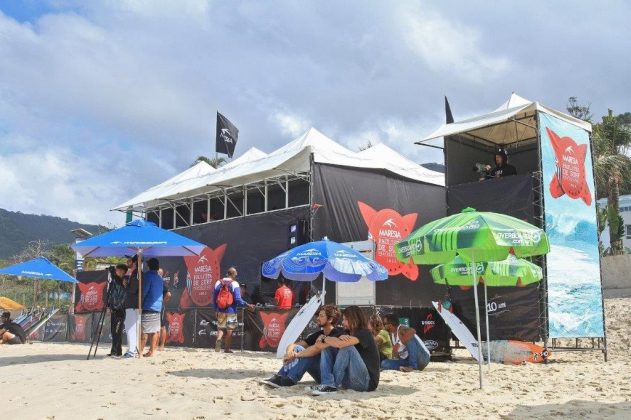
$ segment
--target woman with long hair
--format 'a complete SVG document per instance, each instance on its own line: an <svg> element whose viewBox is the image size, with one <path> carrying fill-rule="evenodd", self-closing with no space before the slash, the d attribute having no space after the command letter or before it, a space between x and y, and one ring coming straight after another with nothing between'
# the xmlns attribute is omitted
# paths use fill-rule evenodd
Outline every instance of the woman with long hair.
<svg viewBox="0 0 631 420"><path fill-rule="evenodd" d="M380 362L378 349L369 327L368 319L358 306L350 306L342 311L343 318L342 325L349 333L338 338L322 336L316 344L321 350L320 370L321 376L321 384L310 387L313 395L319 395L333 393L339 388L346 388L362 392L375 390L379 382L379 376Z"/></svg>

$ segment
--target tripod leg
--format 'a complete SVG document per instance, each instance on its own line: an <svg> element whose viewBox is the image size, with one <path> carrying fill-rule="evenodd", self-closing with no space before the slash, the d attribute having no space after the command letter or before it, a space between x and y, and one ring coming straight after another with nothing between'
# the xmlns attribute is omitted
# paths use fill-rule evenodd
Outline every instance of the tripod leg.
<svg viewBox="0 0 631 420"><path fill-rule="evenodd" d="M105 317L106 309L105 309L102 314L102 316L99 327L98 328L98 332L96 344L93 357L96 357L96 355L99 343L100 343L100 339L104 323L105 319Z"/></svg>
<svg viewBox="0 0 631 420"><path fill-rule="evenodd" d="M89 360L96 340L95 331L93 331L92 337L91 344L87 358L87 360ZM98 325L98 324L102 324L106 310L106 308L104 308L100 315L99 322L98 320L97 327ZM95 353L96 355L96 350Z"/></svg>

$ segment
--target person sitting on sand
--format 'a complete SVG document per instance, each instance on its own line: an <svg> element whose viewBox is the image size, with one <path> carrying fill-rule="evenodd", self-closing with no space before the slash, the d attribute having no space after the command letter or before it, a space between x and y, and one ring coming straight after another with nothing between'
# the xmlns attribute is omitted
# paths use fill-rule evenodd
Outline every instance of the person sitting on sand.
<svg viewBox="0 0 631 420"><path fill-rule="evenodd" d="M392 358L392 344L389 332L386 330L384 328L383 322L381 318L378 314L373 314L370 318L369 322L371 331L372 332L379 351L380 361Z"/></svg>
<svg viewBox="0 0 631 420"><path fill-rule="evenodd" d="M381 361L381 368L385 370L399 370L403 372L410 372L416 370L422 371L430 362L430 353L420 339L416 335L416 331L412 328L400 325L398 318L394 315L390 314L383 317L384 327L390 332L393 345L393 359L385 360Z"/></svg>
<svg viewBox="0 0 631 420"><path fill-rule="evenodd" d="M361 392L373 391L377 388L380 376L380 363L378 349L369 327L368 319L362 310L357 306L350 306L343 310L343 326L351 335L343 335L337 338L322 336L315 345L321 349L320 371L321 383L310 388L312 395L322 395L335 393L338 388L350 389Z"/></svg>
<svg viewBox="0 0 631 420"><path fill-rule="evenodd" d="M0 334L0 344L24 344L26 341L26 336L25 332L21 326L11 320L11 316L10 312L3 312L1 317Z"/></svg>
<svg viewBox="0 0 631 420"><path fill-rule="evenodd" d="M276 387L292 386L299 382L305 373L309 373L317 383L320 383L320 349L316 346L317 340L323 337L338 337L344 333L343 329L336 326L342 316L339 310L335 305L324 305L319 310L316 318L321 330L313 333L303 340L300 340L288 346L283 361L283 367L274 375L268 379L261 380L261 383Z"/></svg>
<svg viewBox="0 0 631 420"><path fill-rule="evenodd" d="M141 322L142 332L140 353L144 350L145 342L148 336L150 346L149 351L143 357L149 357L153 356L158 340L160 328L160 317L163 299L163 281L158 272L159 266L159 262L157 258L152 258L147 261L149 271L143 274L142 285L142 307Z"/></svg>

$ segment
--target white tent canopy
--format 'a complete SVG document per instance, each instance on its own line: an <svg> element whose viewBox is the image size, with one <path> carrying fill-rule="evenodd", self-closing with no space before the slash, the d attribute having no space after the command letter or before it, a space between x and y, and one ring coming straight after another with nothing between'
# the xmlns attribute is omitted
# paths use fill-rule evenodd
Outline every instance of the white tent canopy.
<svg viewBox="0 0 631 420"><path fill-rule="evenodd" d="M444 174L427 169L411 161L383 144L379 144L361 152L354 152L342 146L312 127L304 134L268 155L255 148L250 149L239 158L217 169L210 168L195 174L191 171L201 163L174 177L141 193L129 200L115 207L114 210L143 210L154 207L167 201L189 198L226 188L239 186L279 175L304 173L310 171L310 158L312 154L314 162L351 167L384 170L412 180L444 186Z"/></svg>
<svg viewBox="0 0 631 420"><path fill-rule="evenodd" d="M433 139L459 134L465 134L477 139L484 140L499 145L505 145L520 141L536 138L537 134L536 129L537 125L535 120L537 111L545 112L591 133L591 124L571 116L544 106L538 102L531 101L513 93L510 98L493 112L461 121L443 125L416 144Z"/></svg>

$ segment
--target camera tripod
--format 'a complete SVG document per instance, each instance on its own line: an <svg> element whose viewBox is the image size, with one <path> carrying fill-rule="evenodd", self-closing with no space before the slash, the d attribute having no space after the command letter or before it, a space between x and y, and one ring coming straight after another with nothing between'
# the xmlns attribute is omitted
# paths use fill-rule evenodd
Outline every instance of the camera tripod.
<svg viewBox="0 0 631 420"><path fill-rule="evenodd" d="M87 357L87 361L92 356L92 358L96 357L96 353L99 345L106 313L110 299L112 288L112 282L113 282L111 273L108 269L107 291L104 303L103 309L100 313L99 319L97 323L97 328L92 332L92 336L90 349ZM92 355L92 350L94 347L94 354Z"/></svg>

